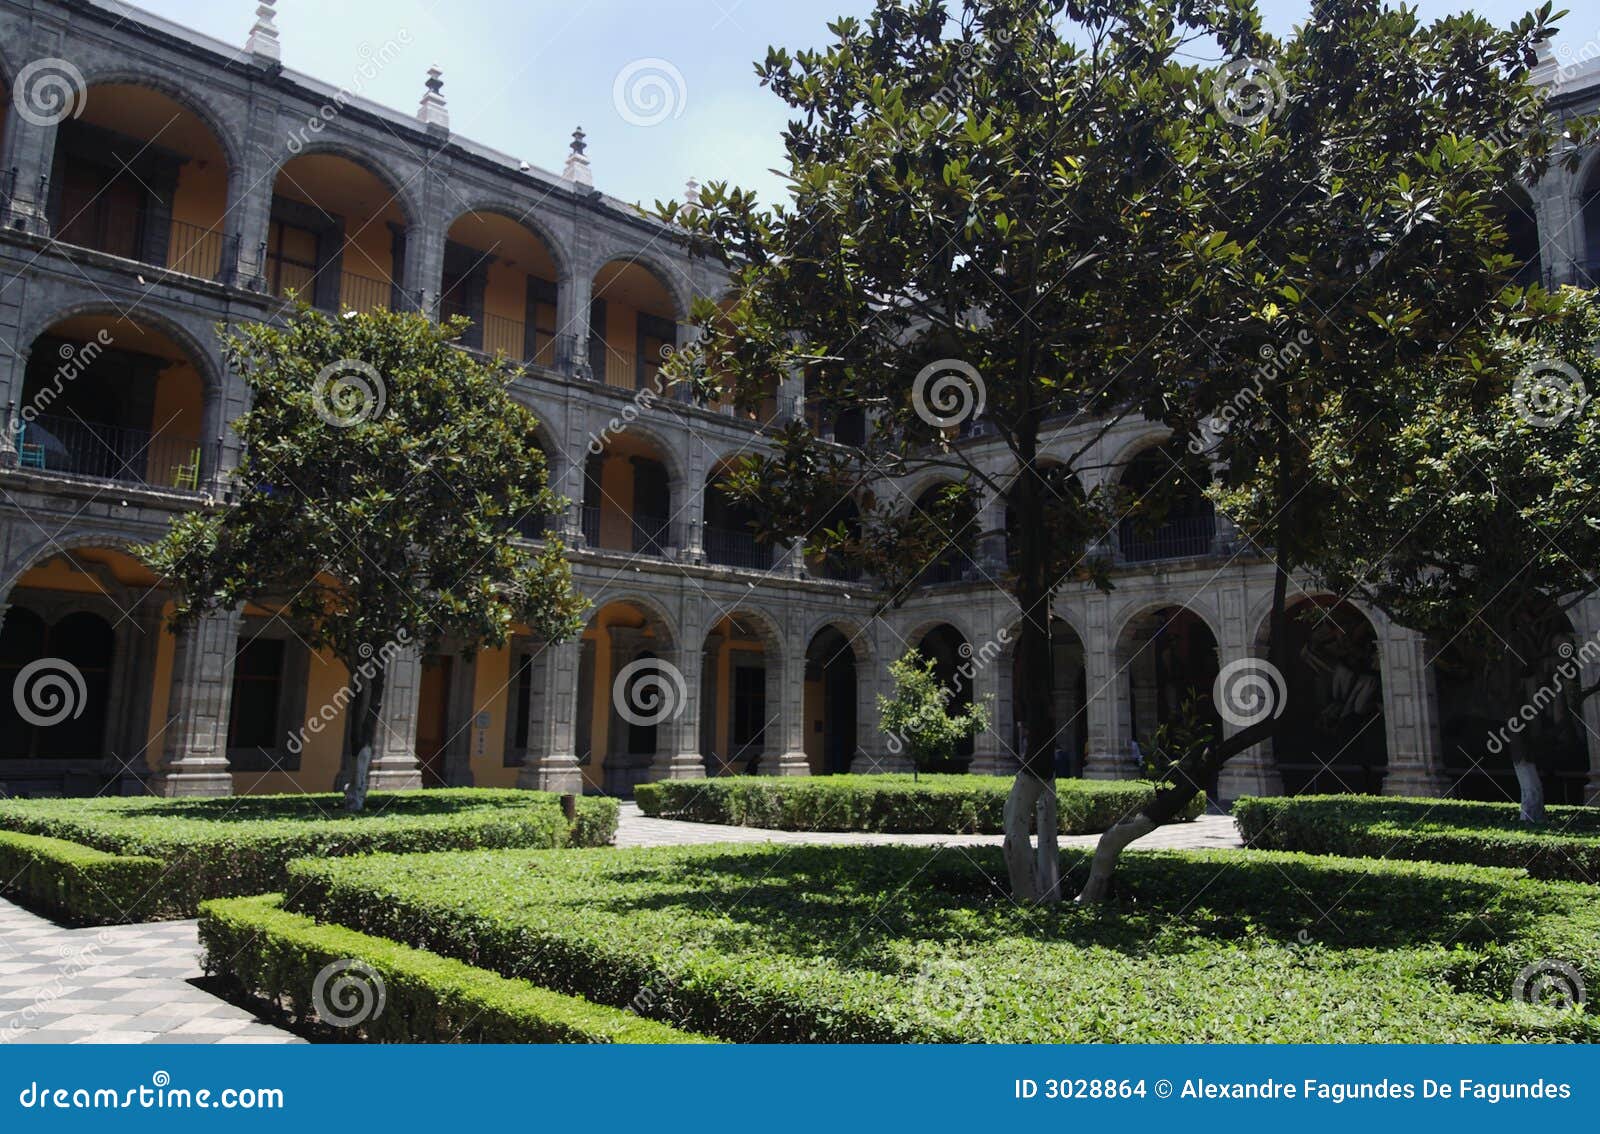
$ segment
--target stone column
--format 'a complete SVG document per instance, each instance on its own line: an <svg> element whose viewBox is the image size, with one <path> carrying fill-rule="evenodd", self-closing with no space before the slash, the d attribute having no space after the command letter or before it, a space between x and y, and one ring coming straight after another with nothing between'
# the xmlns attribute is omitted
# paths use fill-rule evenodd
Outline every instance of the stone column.
<svg viewBox="0 0 1600 1134"><path fill-rule="evenodd" d="M388 663L385 673L384 697L369 775L369 790L400 790L421 788L421 774L416 752L416 718L421 675L421 654L417 646L406 646Z"/></svg>
<svg viewBox="0 0 1600 1134"><path fill-rule="evenodd" d="M804 749L804 709L805 643L800 641L803 631L797 613L790 618L784 639L776 643L769 642L766 647L767 701L769 711L774 701L773 690L774 682L778 687L776 720L769 726L767 748L773 751L772 732L777 734L776 758L767 769L772 774L787 776L810 775L810 764Z"/></svg>
<svg viewBox="0 0 1600 1134"><path fill-rule="evenodd" d="M1002 683L1010 685L1002 675L1012 656L1010 651L994 645L997 636L989 632L982 641L986 644L963 663L972 667L971 686L974 702L987 706L990 724L974 736L974 755L968 770L974 774L993 775L1014 775L1019 765L1015 754L1011 751L1008 732L1003 732L1009 723L1009 711L1002 712Z"/></svg>
<svg viewBox="0 0 1600 1134"><path fill-rule="evenodd" d="M1230 802L1243 796L1282 795L1284 790L1271 742L1255 745L1227 761L1219 773L1217 793L1221 800ZM1223 639L1219 644L1218 661L1221 668L1253 658L1259 663L1261 673L1270 675L1265 657L1258 655L1251 640L1246 592L1242 584L1233 584L1221 591L1219 607ZM1241 726L1223 720L1223 736L1230 737L1241 731ZM1272 687L1287 694L1285 676ZM1282 711L1282 704L1273 704L1272 709Z"/></svg>
<svg viewBox="0 0 1600 1134"><path fill-rule="evenodd" d="M174 657L162 763L152 779L152 790L163 796L224 796L233 794L233 781L228 769L226 743L235 655L242 614L238 610L206 613L178 635Z"/></svg>
<svg viewBox="0 0 1600 1134"><path fill-rule="evenodd" d="M1448 786L1443 773L1437 701L1431 659L1424 636L1383 619L1372 619L1378 627L1387 753L1387 771L1383 787L1384 794L1411 796L1443 796Z"/></svg>
<svg viewBox="0 0 1600 1134"><path fill-rule="evenodd" d="M1116 649L1109 626L1109 603L1103 595L1090 597L1085 609L1087 639L1084 644L1087 698L1087 747L1084 764L1084 778L1104 780L1137 778L1138 767L1132 756L1123 724L1127 675L1117 668Z"/></svg>
<svg viewBox="0 0 1600 1134"><path fill-rule="evenodd" d="M265 257L277 171L280 164L291 159L290 138L283 128L274 103L268 99L258 99L251 104L242 157L237 166L229 170L228 187L229 206L224 221L224 252L228 251L228 241L236 239L234 262L223 264L224 282L243 287L266 289Z"/></svg>
<svg viewBox="0 0 1600 1134"><path fill-rule="evenodd" d="M138 600L131 611L126 632L118 635L121 644L120 665L113 711L110 715L113 725L112 743L101 764L108 784L107 794L126 795L145 794L150 771L148 758L149 728L160 639L165 630L163 611L167 595L161 591L151 591Z"/></svg>
<svg viewBox="0 0 1600 1134"><path fill-rule="evenodd" d="M590 329L590 309L593 281L587 258L577 254L574 248L574 268L558 287L557 300L557 367L567 376L582 380L593 380L588 354Z"/></svg>
<svg viewBox="0 0 1600 1134"><path fill-rule="evenodd" d="M663 673L672 688L662 690L676 699L670 706L669 716L658 727L657 748L649 773L650 780L703 778L706 774L705 758L700 751L702 687L705 678L704 647L706 632L702 603L690 600L686 605L679 627L680 639L666 661L672 666Z"/></svg>
<svg viewBox="0 0 1600 1134"><path fill-rule="evenodd" d="M530 660L532 667L532 695L529 700L528 749L516 781L518 788L582 794L583 777L576 753L577 684L581 645L578 638L558 644L544 644Z"/></svg>

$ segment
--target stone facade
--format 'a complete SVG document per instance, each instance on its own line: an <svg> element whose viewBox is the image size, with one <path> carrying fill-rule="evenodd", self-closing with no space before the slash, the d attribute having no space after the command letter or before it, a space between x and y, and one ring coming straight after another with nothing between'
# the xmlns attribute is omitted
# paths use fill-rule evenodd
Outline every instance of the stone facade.
<svg viewBox="0 0 1600 1134"><path fill-rule="evenodd" d="M856 771L905 768L903 752L875 726L886 663L938 630L961 644L952 663L965 687L994 704L993 726L972 744L972 768L1003 775L1018 766L1009 641L1018 613L1003 589L1005 506L985 501L976 551L943 582L882 613L871 584L827 578L795 546L766 570L731 564L707 544L706 480L725 460L766 444L759 422L679 402L642 403L593 369L591 314L616 264L640 268L665 292L681 346L690 299L722 290L714 269L685 255L672 233L594 189L580 141L561 176L453 135L438 73L431 73L418 115L394 112L284 68L270 16L257 24L244 51L145 15L85 2L0 0L0 76L9 90L30 63L69 60L90 95L105 84L157 92L184 109L213 136L228 166L215 270L199 276L66 240L50 208L59 124L22 113L19 94L6 107L0 154L5 177L0 236L0 380L12 425L0 439L0 602L22 603L30 572L58 569L88 578L114 553L157 536L179 512L224 500L238 448L228 425L246 406L244 386L222 365L213 326L279 318L286 307L267 282L278 171L300 155L334 155L377 175L405 220L393 227L393 302L440 315L454 222L469 214L506 216L536 236L555 268L555 339L516 388L542 421L553 487L575 505L558 523L572 550L576 582L596 607L634 612L579 641L551 647L525 642L527 707L503 696L507 782L534 789L627 791L640 780L703 774L733 696L706 698L705 682L719 682L730 635L766 669L759 768L802 775L830 762L813 694L814 642L831 627L846 642L855 680L826 713L855 722L845 755ZM1117 560L1113 593L1067 587L1056 600L1063 677L1057 707L1084 775L1106 779L1136 775L1162 695L1162 671L1145 672L1180 611L1220 665L1259 655L1272 572L1219 520L1197 547ZM181 351L200 381L200 465L193 483L167 488L141 478L70 475L28 455L16 427L34 346L47 331L87 320L131 320ZM227 734L242 616L220 613L171 643L160 639L161 589L127 565L102 595L120 627L110 682L120 693L106 724L119 767L101 769L167 794L215 794L258 786L230 757ZM1366 712L1382 734L1384 791L1431 794L1450 789L1427 642L1364 610L1382 690ZM480 715L470 657L441 677L413 650L391 662L374 786L413 787L429 775L418 754L435 684L460 723ZM670 510L639 552L602 546L588 520L590 453L624 435L663 470ZM1581 188L1595 181L1596 153L1576 178L1554 174L1533 191L1548 282L1581 280L1600 236L1584 233ZM647 654L683 677L682 711L641 734L611 711L601 776L593 721L624 662ZM1237 759L1214 788L1224 797L1284 790L1278 759L1264 748ZM480 730L461 723L439 743L440 782L470 782L485 760ZM1128 423L1100 439L1085 465L1112 479L1161 432ZM1575 112L1600 106L1600 72L1551 74L1558 106ZM1600 789L1600 706L1588 704L1589 792ZM803 411L803 387L790 380L774 391L772 418ZM979 436L967 442L976 460L1003 470L1003 446ZM1043 453L1077 451L1091 431L1064 428ZM1578 635L1600 633L1600 610L1582 607ZM929 484L884 486L911 503Z"/></svg>

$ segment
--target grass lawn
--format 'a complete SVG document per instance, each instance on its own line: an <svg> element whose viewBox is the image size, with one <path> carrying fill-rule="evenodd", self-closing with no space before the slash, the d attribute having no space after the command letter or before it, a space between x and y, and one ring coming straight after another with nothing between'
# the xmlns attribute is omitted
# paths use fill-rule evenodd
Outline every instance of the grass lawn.
<svg viewBox="0 0 1600 1134"><path fill-rule="evenodd" d="M1523 966L1547 957L1576 962L1596 981L1600 912L1589 887L1536 881L1513 871L1428 864L1363 862L1261 852L1129 853L1111 906L1021 910L1005 896L999 853L903 847L708 847L602 853L493 851L299 862L292 866L289 909L603 1004L626 1007L692 1031L737 1041L1250 1042L1457 1042L1600 1039L1596 1016L1513 1002L1513 983ZM1063 856L1076 881L1087 871L1085 855Z"/></svg>
<svg viewBox="0 0 1600 1134"><path fill-rule="evenodd" d="M1519 821L1517 804L1347 795L1240 799L1232 809L1246 843L1259 848L1336 855L1462 863L1520 868L1537 877L1600 884L1600 808L1561 806L1547 808L1547 821L1534 825Z"/></svg>
<svg viewBox="0 0 1600 1134"><path fill-rule="evenodd" d="M729 777L655 782L636 786L635 797L643 813L691 821L787 830L919 833L1002 833L1004 803L1013 783L1010 777L971 775L872 775L808 777ZM1140 809L1153 796L1153 786L1142 781L1056 780L1060 834L1083 834L1104 831L1125 815ZM1191 819L1203 813L1206 801L1199 795L1179 818Z"/></svg>
<svg viewBox="0 0 1600 1134"><path fill-rule="evenodd" d="M610 843L618 812L613 799L580 799L577 822L569 826L555 794L514 790L449 789L370 794L365 812L350 814L337 794L232 797L211 799L117 798L0 801L0 861L16 864L6 875L20 897L85 922L193 915L200 900L212 897L261 893L283 888L289 860L385 852L403 853L493 847L556 847ZM83 847L146 865L114 875L110 863L78 853ZM107 918L107 910L126 915Z"/></svg>

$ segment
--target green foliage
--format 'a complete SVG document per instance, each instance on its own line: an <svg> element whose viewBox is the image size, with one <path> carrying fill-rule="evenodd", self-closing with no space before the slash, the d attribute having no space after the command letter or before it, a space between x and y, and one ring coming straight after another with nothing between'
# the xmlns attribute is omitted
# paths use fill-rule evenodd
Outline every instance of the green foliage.
<svg viewBox="0 0 1600 1134"><path fill-rule="evenodd" d="M139 863L156 860L160 868L152 879L129 867L129 877L145 878L143 886L113 890L112 921L191 916L204 898L260 893L285 886L285 864L292 858L493 847L554 847L608 845L616 829L616 800L580 798L577 822L569 830L556 795L518 790L445 789L370 795L368 811L355 814L344 811L338 795L318 794L202 799L117 798L17 800L0 801L0 828L65 841L92 861L98 856L134 856ZM80 921L105 921L106 904L90 889L75 884L68 894L85 899L70 909Z"/></svg>
<svg viewBox="0 0 1600 1134"><path fill-rule="evenodd" d="M299 862L291 867L295 910L618 1007L638 1003L654 1018L740 1042L1457 1042L1600 1039L1600 1022L1591 1014L1512 1003L1513 982L1521 967L1549 956L1573 961L1593 982L1600 918L1591 887L1535 881L1513 870L1317 858L1257 851L1128 853L1112 901L1104 907L1023 907L1005 897L1003 856L994 848L968 848L957 856L931 847L704 847L605 853L498 851ZM1088 856L1069 852L1062 865L1081 881Z"/></svg>
<svg viewBox="0 0 1600 1134"><path fill-rule="evenodd" d="M319 973L330 963L355 960L363 964L383 983L384 1008L375 1015L332 1036L376 1042L429 1043L694 1043L710 1041L619 1009L594 1004L419 950L284 911L280 894L207 901L200 910L199 933L207 972L222 975L237 989L285 1007L303 1026L315 1023L312 991Z"/></svg>
<svg viewBox="0 0 1600 1134"><path fill-rule="evenodd" d="M559 641L579 632L584 601L574 593L562 545L552 536L534 551L513 537L518 520L556 511L563 503L549 492L534 416L509 390L516 371L457 349L462 320L436 326L419 314L383 311L332 317L302 307L285 326L246 322L224 332L223 359L250 389L251 408L233 424L243 450L225 507L186 514L142 556L173 587L179 625L207 610L256 602L279 605L308 645L331 651L355 676L364 663L403 644L425 651L446 638L469 647L499 647L519 624L544 641ZM371 743L382 699L382 679L361 681L351 709L346 759Z"/></svg>
<svg viewBox="0 0 1600 1134"><path fill-rule="evenodd" d="M163 907L156 893L165 864L152 857L115 854L55 838L0 830L0 890L24 904L75 923L97 925L142 920L147 912L157 916L182 916L176 912Z"/></svg>
<svg viewBox="0 0 1600 1134"><path fill-rule="evenodd" d="M1241 798L1232 809L1245 841L1253 847L1330 855L1431 861L1520 868L1533 877L1594 884L1600 881L1600 813L1589 807L1550 807L1545 822L1532 824L1518 820L1519 808L1513 804L1354 796L1304 796L1288 798Z"/></svg>
<svg viewBox="0 0 1600 1134"><path fill-rule="evenodd" d="M992 776L950 775L912 776L873 774L818 777L727 777L705 780L660 781L636 786L634 799L645 814L691 821L784 830L920 833L1000 833L1010 780ZM1154 796L1150 784L1127 781L1090 781L1063 779L1055 781L1060 833L1070 835L1100 832L1139 810ZM1178 818L1190 820L1204 812L1204 795L1192 799Z"/></svg>
<svg viewBox="0 0 1600 1134"><path fill-rule="evenodd" d="M880 714L880 730L890 737L891 747L904 745L915 768L924 769L953 760L959 742L985 729L990 720L987 704L975 701L952 713L949 707L955 693L938 677L935 658L923 658L914 648L888 665L893 685L893 695L878 694L877 704Z"/></svg>

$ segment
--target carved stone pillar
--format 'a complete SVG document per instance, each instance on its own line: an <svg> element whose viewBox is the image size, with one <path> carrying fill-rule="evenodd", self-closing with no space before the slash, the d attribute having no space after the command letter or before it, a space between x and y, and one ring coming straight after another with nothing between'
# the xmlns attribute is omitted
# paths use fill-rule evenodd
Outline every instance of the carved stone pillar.
<svg viewBox="0 0 1600 1134"><path fill-rule="evenodd" d="M151 783L155 793L165 796L225 796L233 793L233 781L228 769L226 741L237 640L242 617L239 611L219 611L206 614L179 633L174 654L162 763Z"/></svg>
<svg viewBox="0 0 1600 1134"><path fill-rule="evenodd" d="M530 659L532 684L529 702L528 749L516 781L520 788L579 794L583 791L583 777L576 753L577 691L581 644L577 638L556 645L545 644Z"/></svg>
<svg viewBox="0 0 1600 1134"><path fill-rule="evenodd" d="M1425 636L1385 621L1379 627L1387 757L1387 771L1383 787L1384 795L1443 796L1448 786L1443 774L1437 700L1431 662Z"/></svg>
<svg viewBox="0 0 1600 1134"><path fill-rule="evenodd" d="M1092 596L1085 608L1087 639L1084 643L1087 699L1087 746L1084 765L1084 778L1104 780L1135 778L1138 774L1137 762L1133 759L1124 724L1128 675L1118 670L1115 645L1109 627L1109 605L1103 595Z"/></svg>
<svg viewBox="0 0 1600 1134"><path fill-rule="evenodd" d="M374 790L404 790L422 787L421 774L416 752L417 711L421 674L421 656L417 646L406 646L390 660L385 671L384 697L369 775L369 789Z"/></svg>

